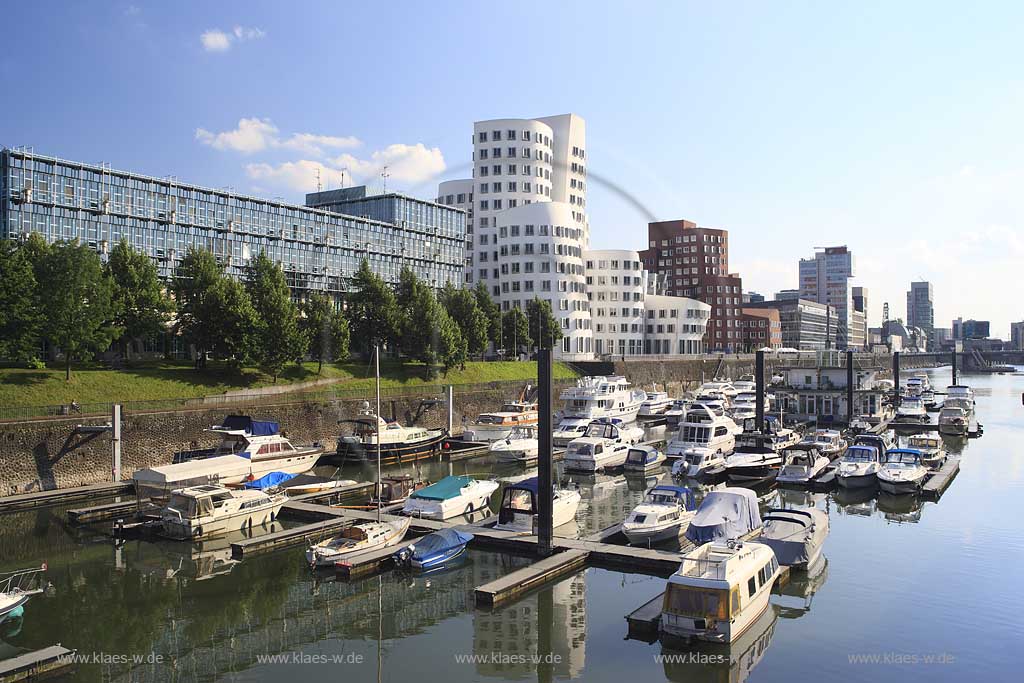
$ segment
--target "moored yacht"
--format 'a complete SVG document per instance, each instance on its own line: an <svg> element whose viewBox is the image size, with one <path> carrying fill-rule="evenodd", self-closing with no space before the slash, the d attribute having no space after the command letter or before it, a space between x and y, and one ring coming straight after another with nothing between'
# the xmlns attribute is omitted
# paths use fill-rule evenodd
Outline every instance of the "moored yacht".
<svg viewBox="0 0 1024 683"><path fill-rule="evenodd" d="M14 618L24 613L24 606L32 596L40 594L44 592L40 586L41 580L40 574L46 571L47 567L45 562L41 567L19 570L0 574L0 623L9 617Z"/></svg>
<svg viewBox="0 0 1024 683"><path fill-rule="evenodd" d="M554 446L565 446L573 440L583 435L589 425L593 421L591 418L577 417L563 417L552 433L552 442Z"/></svg>
<svg viewBox="0 0 1024 683"><path fill-rule="evenodd" d="M626 422L634 421L647 394L642 389L632 389L624 376L589 376L578 379L576 386L563 390L560 397L564 402L562 417L576 417L593 419L602 418L616 418Z"/></svg>
<svg viewBox="0 0 1024 683"><path fill-rule="evenodd" d="M783 460L781 453L767 445L745 445L737 448L732 455L728 456L725 461L726 475L730 482L751 486L771 481L777 477L781 468Z"/></svg>
<svg viewBox="0 0 1024 683"><path fill-rule="evenodd" d="M738 380L732 382L732 386L736 390L738 394L746 392L756 392L756 377L752 374L745 374L740 376Z"/></svg>
<svg viewBox="0 0 1024 683"><path fill-rule="evenodd" d="M499 460L524 463L534 462L538 459L539 443L536 427L516 427L506 437L492 442L489 447L489 452L495 455Z"/></svg>
<svg viewBox="0 0 1024 683"><path fill-rule="evenodd" d="M818 429L812 433L807 435L801 440L800 444L815 448L822 455L829 459L830 461L839 458L847 448L847 443L838 430Z"/></svg>
<svg viewBox="0 0 1024 683"><path fill-rule="evenodd" d="M772 549L760 543L730 541L700 546L684 556L679 568L670 578L665 591L659 630L670 636L724 643L733 642L754 623L768 609L771 589L780 572L779 564Z"/></svg>
<svg viewBox="0 0 1024 683"><path fill-rule="evenodd" d="M666 391L649 391L646 395L639 409L638 417L643 418L652 418L661 417L669 408L673 402Z"/></svg>
<svg viewBox="0 0 1024 683"><path fill-rule="evenodd" d="M684 417L687 410L692 403L691 399L675 399L664 414L667 424L672 427L676 426L680 420Z"/></svg>
<svg viewBox="0 0 1024 683"><path fill-rule="evenodd" d="M918 450L903 448L893 448L886 452L877 476L879 485L882 490L893 494L910 493L916 493L920 491L928 474L928 470L921 462L921 454Z"/></svg>
<svg viewBox="0 0 1024 683"><path fill-rule="evenodd" d="M716 381L704 382L699 389L697 393L721 393L726 399L730 399L738 393L737 389L728 381Z"/></svg>
<svg viewBox="0 0 1024 683"><path fill-rule="evenodd" d="M250 470L244 480L258 479L274 471L298 474L306 472L314 467L324 450L320 445L296 446L281 434L279 423L272 421L256 420L246 415L228 415L221 424L204 430L221 438L220 444L216 448L190 451L182 455L189 460L223 457L233 455L248 459L250 463ZM221 479L219 483L237 483L243 479L229 476Z"/></svg>
<svg viewBox="0 0 1024 683"><path fill-rule="evenodd" d="M649 446L635 445L629 448L624 466L624 469L628 477L628 473L645 473L660 470L662 466L667 460L665 454L659 450Z"/></svg>
<svg viewBox="0 0 1024 683"><path fill-rule="evenodd" d="M450 475L431 485L415 491L406 501L403 507L403 513L411 516L438 520L442 520L457 516L474 512L488 507L490 497L499 486L498 482L493 480L477 480L467 476Z"/></svg>
<svg viewBox="0 0 1024 683"><path fill-rule="evenodd" d="M940 410L938 418L938 428L941 433L956 436L962 436L967 434L969 427L969 420L967 412L960 405L951 405L948 398Z"/></svg>
<svg viewBox="0 0 1024 683"><path fill-rule="evenodd" d="M631 511L622 524L621 529L630 544L637 545L646 545L677 538L686 529L696 510L695 498L691 490L685 487L666 484L658 484L649 491L642 502Z"/></svg>
<svg viewBox="0 0 1024 683"><path fill-rule="evenodd" d="M389 422L371 411L366 402L355 419L339 421L351 426L352 434L339 437L337 448L338 455L343 458L353 457L362 460L377 460L377 431L380 435L380 459L382 463L397 463L431 457L440 452L441 445L448 433L443 429L429 429L417 426L407 427L395 422Z"/></svg>
<svg viewBox="0 0 1024 683"><path fill-rule="evenodd" d="M758 431L756 417L746 419L741 423L742 427L736 438L736 447L766 447L779 452L800 442L800 436L795 430L785 427L775 415L764 415L763 429Z"/></svg>
<svg viewBox="0 0 1024 683"><path fill-rule="evenodd" d="M806 444L802 442L782 451L783 463L776 479L780 485L790 484L805 485L813 481L822 475L831 462L830 458L823 454L814 443Z"/></svg>
<svg viewBox="0 0 1024 683"><path fill-rule="evenodd" d="M912 395L902 397L896 410L896 421L910 423L923 423L928 421L928 416L922 400L920 396Z"/></svg>
<svg viewBox="0 0 1024 683"><path fill-rule="evenodd" d="M701 404L693 404L680 422L677 430L667 445L666 454L669 458L682 458L689 455L698 455L717 454L723 456L731 454L735 447L736 439L734 434L735 424L731 419L717 414L710 408ZM689 476L695 476L694 472Z"/></svg>
<svg viewBox="0 0 1024 683"><path fill-rule="evenodd" d="M879 449L875 446L863 444L855 444L849 447L838 464L836 471L836 481L840 487L849 488L872 486L877 485L877 474L880 467Z"/></svg>
<svg viewBox="0 0 1024 683"><path fill-rule="evenodd" d="M536 476L507 486L503 492L498 522L494 529L534 535L537 531L537 516L539 512L538 487L540 482ZM553 527L558 527L574 521L581 499L580 491L554 488L549 494L553 497Z"/></svg>
<svg viewBox="0 0 1024 683"><path fill-rule="evenodd" d="M161 528L166 536L179 539L201 539L268 524L274 521L287 499L284 494L270 494L257 490L235 490L215 485L202 485L181 489L173 492L168 503L160 512Z"/></svg>
<svg viewBox="0 0 1024 683"><path fill-rule="evenodd" d="M752 391L743 391L736 396L733 400L729 412L729 416L738 424L743 424L745 419L756 417L756 393Z"/></svg>
<svg viewBox="0 0 1024 683"><path fill-rule="evenodd" d="M920 451L922 464L930 469L939 469L946 462L946 452L941 438L932 434L916 434L909 437L907 443L907 447Z"/></svg>
<svg viewBox="0 0 1024 683"><path fill-rule="evenodd" d="M362 522L346 528L338 535L310 546L306 552L306 560L312 566L323 567L346 561L370 551L392 546L398 544L404 537L412 521L408 516L397 520L374 522Z"/></svg>
<svg viewBox="0 0 1024 683"><path fill-rule="evenodd" d="M606 421L595 420L587 428L584 435L570 442L567 446L563 461L567 470L590 472L624 466L631 442L622 435L619 425Z"/></svg>
<svg viewBox="0 0 1024 683"><path fill-rule="evenodd" d="M823 544L829 532L829 516L818 508L788 509L770 509L764 519L763 532L758 541L772 548L780 564L798 569L806 569L814 564L820 556Z"/></svg>
<svg viewBox="0 0 1024 683"><path fill-rule="evenodd" d="M462 438L467 441L486 442L491 442L505 438L514 430L521 427L532 427L538 424L539 415L536 402L518 401L504 403L498 411L482 413L464 430Z"/></svg>

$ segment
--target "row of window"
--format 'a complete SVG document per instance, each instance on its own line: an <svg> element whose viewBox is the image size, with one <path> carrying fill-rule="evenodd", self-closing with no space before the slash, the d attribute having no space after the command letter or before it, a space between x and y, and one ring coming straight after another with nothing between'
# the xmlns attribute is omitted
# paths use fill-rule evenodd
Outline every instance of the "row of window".
<svg viewBox="0 0 1024 683"><path fill-rule="evenodd" d="M551 138L539 132L533 132L526 130L522 130L519 136L522 141L527 142L533 141L535 143L551 147ZM485 130L477 133L477 142L481 143L485 143L489 141L496 142L503 140L503 134L501 130L492 130L488 139L488 134ZM508 141L515 141L517 138L517 131L513 129L506 129L504 139Z"/></svg>
<svg viewBox="0 0 1024 683"><path fill-rule="evenodd" d="M514 147L507 147L505 158L513 159L517 158L530 159L548 164L551 163L551 154L538 149L532 154L530 148L524 147L519 150ZM491 159L498 159L502 158L502 147L495 147L489 150L485 148L477 149L475 161L485 161Z"/></svg>
<svg viewBox="0 0 1024 683"><path fill-rule="evenodd" d="M705 233L701 234L690 233L692 234L677 235L674 240L666 239L662 239L660 246L665 247L670 246L673 242L677 244L697 242L702 242L710 244L727 244L727 237L724 235L718 235ZM657 240L649 240L649 247L653 248L658 246Z"/></svg>

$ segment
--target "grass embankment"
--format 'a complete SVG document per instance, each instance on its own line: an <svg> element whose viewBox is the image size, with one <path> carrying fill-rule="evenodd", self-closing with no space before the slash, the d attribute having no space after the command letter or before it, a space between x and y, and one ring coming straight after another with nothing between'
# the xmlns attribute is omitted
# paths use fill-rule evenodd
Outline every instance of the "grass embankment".
<svg viewBox="0 0 1024 683"><path fill-rule="evenodd" d="M202 397L236 390L253 389L274 384L271 377L253 368L236 369L212 364L204 370L196 370L188 363L150 362L115 370L94 366L74 367L70 382L65 382L63 369L55 367L42 370L0 368L0 407L46 406L68 404L74 400L81 404ZM464 370L454 369L445 377L439 370L431 380L425 380L424 365L413 363L384 362L381 366L382 387L413 387L426 385L469 384L515 380L530 381L536 378L536 364L532 362L503 361L499 362L468 362ZM316 363L306 363L301 368L293 366L286 369L278 379L277 385L320 379L337 380L330 388L349 389L371 389L374 383L372 363L324 364L322 373L318 375ZM554 369L555 380L574 377L573 370L557 362Z"/></svg>

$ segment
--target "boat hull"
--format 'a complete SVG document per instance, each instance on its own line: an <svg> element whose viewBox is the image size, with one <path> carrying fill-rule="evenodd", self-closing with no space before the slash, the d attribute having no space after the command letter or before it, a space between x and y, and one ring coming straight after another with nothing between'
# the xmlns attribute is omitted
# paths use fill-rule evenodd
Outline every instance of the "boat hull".
<svg viewBox="0 0 1024 683"><path fill-rule="evenodd" d="M837 475L836 480L838 486L845 488L863 488L877 485L878 482L876 473L852 475L843 476Z"/></svg>
<svg viewBox="0 0 1024 683"><path fill-rule="evenodd" d="M878 481L879 488L883 491L894 494L912 494L920 492L923 485L923 479L900 481L892 481L879 476Z"/></svg>
<svg viewBox="0 0 1024 683"><path fill-rule="evenodd" d="M678 539L682 532L682 528L681 524L678 523L663 527L627 527L624 523L622 531L630 545L645 545L663 542L669 540Z"/></svg>
<svg viewBox="0 0 1024 683"><path fill-rule="evenodd" d="M395 444L382 443L380 451L382 464L389 464L414 461L434 457L440 453L447 434L444 430L440 434L425 440L407 444ZM337 457L344 459L354 458L359 460L376 462L377 454L375 445L358 442L340 440L338 444Z"/></svg>
<svg viewBox="0 0 1024 683"><path fill-rule="evenodd" d="M779 465L748 465L750 466L732 467L728 467L726 471L727 478L733 482L749 485L767 482L776 479L780 469Z"/></svg>
<svg viewBox="0 0 1024 683"><path fill-rule="evenodd" d="M175 519L163 518L162 523L162 530L164 535L177 540L192 540L205 539L251 528L255 526L265 526L275 521L285 501L281 500L253 509L239 510L233 513L213 518L201 518L196 525Z"/></svg>
<svg viewBox="0 0 1024 683"><path fill-rule="evenodd" d="M415 495L407 499L402 512L414 517L437 520L442 520L461 515L472 513L489 507L490 497L498 487L496 481L493 486L485 486L477 487L477 491L441 501L416 498Z"/></svg>
<svg viewBox="0 0 1024 683"><path fill-rule="evenodd" d="M410 566L414 569L420 571L429 571L440 567L462 556L467 551L467 545L464 544L455 548L446 549L442 551L423 558L417 558L414 556L410 561Z"/></svg>

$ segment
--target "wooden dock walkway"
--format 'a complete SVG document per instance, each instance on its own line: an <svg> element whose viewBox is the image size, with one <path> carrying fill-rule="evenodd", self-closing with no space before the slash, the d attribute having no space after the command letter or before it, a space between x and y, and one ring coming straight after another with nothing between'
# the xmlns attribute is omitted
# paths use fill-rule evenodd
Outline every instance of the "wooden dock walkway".
<svg viewBox="0 0 1024 683"><path fill-rule="evenodd" d="M52 677L65 673L74 667L74 662L70 659L74 652L58 644L34 651L15 656L0 662L0 683L12 683L23 681L37 680Z"/></svg>
<svg viewBox="0 0 1024 683"><path fill-rule="evenodd" d="M639 640L650 644L659 639L660 621L664 599L663 591L626 616L627 626L627 639Z"/></svg>
<svg viewBox="0 0 1024 683"><path fill-rule="evenodd" d="M940 469L929 477L923 486L921 496L927 499L937 501L948 488L959 472L960 466L960 457L949 457Z"/></svg>
<svg viewBox="0 0 1024 683"><path fill-rule="evenodd" d="M44 490L14 495L0 498L0 513L6 513L60 505L85 499L92 499L117 496L134 492L134 485L129 481L99 483L71 488Z"/></svg>
<svg viewBox="0 0 1024 683"><path fill-rule="evenodd" d="M510 573L503 577L475 588L476 605L493 608L563 576L575 573L586 566L589 552L582 550L567 550L550 556L528 566Z"/></svg>

